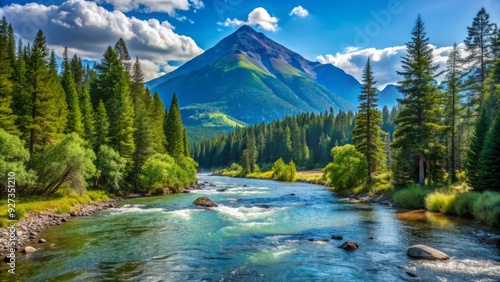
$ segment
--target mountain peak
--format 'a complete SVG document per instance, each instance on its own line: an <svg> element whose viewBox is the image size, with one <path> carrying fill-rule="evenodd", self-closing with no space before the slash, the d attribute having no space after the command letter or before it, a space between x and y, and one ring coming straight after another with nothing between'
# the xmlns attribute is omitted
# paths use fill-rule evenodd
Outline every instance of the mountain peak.
<svg viewBox="0 0 500 282"><path fill-rule="evenodd" d="M235 33L245 32L258 33L257 31L250 26L248 25L242 25L241 27L237 29Z"/></svg>

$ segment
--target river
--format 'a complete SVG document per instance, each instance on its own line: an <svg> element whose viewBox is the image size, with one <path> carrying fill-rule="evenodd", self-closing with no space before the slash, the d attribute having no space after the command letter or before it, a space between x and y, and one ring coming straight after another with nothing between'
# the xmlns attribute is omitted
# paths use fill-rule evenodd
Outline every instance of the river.
<svg viewBox="0 0 500 282"><path fill-rule="evenodd" d="M241 179L200 175L198 180L212 182L218 187L210 187L188 194L179 194L160 197L130 199L119 202L119 207L88 217L74 218L67 223L43 231L41 236L47 240L47 244L34 246L41 250L29 256L19 255L16 268L16 281L413 281L498 281L500 274L500 249L494 245L483 243L472 235L470 230L482 229L492 232L500 232L467 220L430 213L414 218L400 216L397 210L380 205L340 202L337 196L321 186L299 183L285 183L265 180ZM405 256L408 246L420 243L436 248L450 255L451 260L442 262L414 260ZM330 238L333 234L358 242L360 249L350 253L336 247L344 241L331 240L327 243L310 242L308 238ZM191 202L201 196L207 196L220 206L216 208L204 209L195 207ZM1 280L9 281L6 269L2 267ZM410 277L406 272L416 273L417 278ZM228 192L216 192L223 187Z"/></svg>

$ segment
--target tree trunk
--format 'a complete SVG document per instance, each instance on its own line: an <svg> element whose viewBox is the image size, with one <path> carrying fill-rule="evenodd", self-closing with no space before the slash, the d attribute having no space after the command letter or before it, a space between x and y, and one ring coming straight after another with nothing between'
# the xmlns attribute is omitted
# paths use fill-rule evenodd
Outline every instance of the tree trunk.
<svg viewBox="0 0 500 282"><path fill-rule="evenodd" d="M424 162L424 158L423 154L420 154L419 159L419 183L420 187L426 186L425 185L425 175Z"/></svg>

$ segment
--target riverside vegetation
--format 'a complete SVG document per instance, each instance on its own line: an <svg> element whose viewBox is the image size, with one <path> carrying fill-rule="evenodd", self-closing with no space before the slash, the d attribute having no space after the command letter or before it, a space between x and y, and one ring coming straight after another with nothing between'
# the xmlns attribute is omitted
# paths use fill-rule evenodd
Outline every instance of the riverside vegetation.
<svg viewBox="0 0 500 282"><path fill-rule="evenodd" d="M423 21L419 15L411 34L411 39L406 45L407 55L402 58L399 89L404 95L397 106L390 111L385 107L380 111L377 104L378 96L375 86L376 80L368 58L363 74L363 86L359 98L360 105L356 114L342 111L335 115L333 111L317 114L303 114L287 117L280 121L246 127L227 134L197 142L192 147L193 155L203 168L230 166L220 171L222 175L272 178L293 182L295 173L289 173L289 177L281 178L275 167L283 167L285 162L305 168L323 167L324 179L339 192L349 194L365 192L390 194L400 206L410 208L423 208L444 213L473 217L477 220L492 225L500 225L500 30L496 24L490 22L488 12L483 8L476 15L468 29L468 35L464 42L466 56L455 43L449 55L444 81L438 86L435 79L442 74L433 62L434 57ZM328 163L328 155L333 156L333 162ZM268 172L259 172L270 168L275 161L273 168Z"/></svg>
<svg viewBox="0 0 500 282"><path fill-rule="evenodd" d="M15 218L20 220L25 213L47 210L62 214L69 213L74 205L107 200L109 196L125 195L130 193L161 194L178 192L196 182L196 162L190 157L186 131L182 123L176 95L172 99L170 108L166 111L158 93L151 94L144 84L144 78L139 59L131 60L127 47L122 39L105 50L102 60L92 68L84 65L77 54L70 58L65 49L61 68L57 64L54 52L49 52L44 33L40 30L31 44L25 44L20 40L16 43L13 29L4 16L0 23L0 187L2 196L7 193L7 172L14 172L16 177L17 204ZM0 223L5 226L7 218L6 204L1 203Z"/></svg>

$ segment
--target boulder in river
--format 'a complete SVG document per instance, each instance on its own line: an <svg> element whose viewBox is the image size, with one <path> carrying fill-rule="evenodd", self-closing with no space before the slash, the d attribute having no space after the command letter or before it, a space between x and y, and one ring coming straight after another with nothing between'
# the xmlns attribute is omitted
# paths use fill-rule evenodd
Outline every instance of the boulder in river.
<svg viewBox="0 0 500 282"><path fill-rule="evenodd" d="M207 197L201 197L197 199L192 203L195 204L196 206L209 207L218 207L218 205L214 203Z"/></svg>
<svg viewBox="0 0 500 282"><path fill-rule="evenodd" d="M31 254L37 251L35 248L30 246L26 246L23 250L22 252L26 254Z"/></svg>
<svg viewBox="0 0 500 282"><path fill-rule="evenodd" d="M442 252L428 246L419 244L420 245L414 245L408 248L407 255L410 257L414 258L418 258L432 260L445 260L449 259L449 256Z"/></svg>
<svg viewBox="0 0 500 282"><path fill-rule="evenodd" d="M330 238L332 239L337 240L343 240L343 237L339 235L334 235Z"/></svg>
<svg viewBox="0 0 500 282"><path fill-rule="evenodd" d="M337 248L341 248L347 251L353 251L358 249L359 247L357 243L353 241L346 241L341 245Z"/></svg>
<svg viewBox="0 0 500 282"><path fill-rule="evenodd" d="M268 205L265 204L257 206L260 208L268 209L271 207Z"/></svg>

